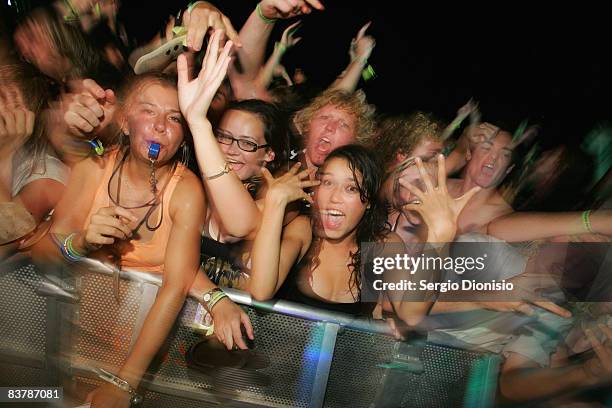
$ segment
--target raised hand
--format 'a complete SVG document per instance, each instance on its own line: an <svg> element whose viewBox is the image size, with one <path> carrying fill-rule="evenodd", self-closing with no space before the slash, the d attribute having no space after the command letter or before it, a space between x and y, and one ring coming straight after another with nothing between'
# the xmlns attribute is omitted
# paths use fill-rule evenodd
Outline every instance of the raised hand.
<svg viewBox="0 0 612 408"><path fill-rule="evenodd" d="M365 34L366 30L368 29L372 22L368 22L360 29L355 38L352 39L349 51L350 56L352 61L358 60L365 63L370 56L375 46L375 41L373 37Z"/></svg>
<svg viewBox="0 0 612 408"><path fill-rule="evenodd" d="M418 212L428 226L428 242L435 242L439 243L451 241L456 233L457 219L460 213L471 198L475 194L480 190L480 187L475 187L457 199L453 199L448 192L446 184L446 175L445 160L443 155L438 155L438 184L435 188L432 182L424 167L421 159L417 157L415 161L420 174L421 179L425 186L425 191L422 191L417 187L402 179L399 180L400 185L407 189L418 198L418 202L407 204L403 206L403 210L410 210Z"/></svg>
<svg viewBox="0 0 612 408"><path fill-rule="evenodd" d="M233 44L231 40L227 42L219 55L219 50L222 34L224 33L220 30L215 30L212 36L202 64L202 68L198 76L192 80L189 79L189 69L187 60L184 54L179 56L177 63L178 75L178 88L179 104L182 112L187 122L190 126L195 125L209 123L206 115L212 100L217 90L225 77L231 59L230 54L231 48Z"/></svg>
<svg viewBox="0 0 612 408"><path fill-rule="evenodd" d="M89 138L93 133L103 129L111 122L117 107L117 102L115 94L110 88L105 90L101 87L92 79L86 79L80 84L81 92L72 95L72 99L68 105L63 117L66 125L71 134L78 137Z"/></svg>
<svg viewBox="0 0 612 408"><path fill-rule="evenodd" d="M454 132L459 127L466 117L470 116L470 122L471 126L468 128L475 128L480 122L480 115L478 109L478 103L471 98L468 102L459 109L456 116L452 122L446 127L442 135L442 140L447 140Z"/></svg>
<svg viewBox="0 0 612 408"><path fill-rule="evenodd" d="M297 162L289 171L280 177L275 179L266 168L262 168L262 175L268 187L267 196L282 200L286 204L301 199L313 204L313 199L303 189L321 184L319 180L310 180L309 177L316 169L309 169L298 172L301 164Z"/></svg>
<svg viewBox="0 0 612 408"><path fill-rule="evenodd" d="M7 153L9 156L22 146L32 133L34 126L34 113L24 108L7 108L0 105L0 153L5 161Z"/></svg>
<svg viewBox="0 0 612 408"><path fill-rule="evenodd" d="M310 14L313 8L319 10L323 10L324 8L320 1L316 0L262 0L260 3L261 12L265 18L272 19L286 19L305 14Z"/></svg>
<svg viewBox="0 0 612 408"><path fill-rule="evenodd" d="M203 41L205 36L210 29L221 30L224 36L227 36L237 47L241 46L240 40L238 34L232 25L230 20L217 8L208 2L200 2L190 12L186 10L183 16L183 21L184 27L187 31L186 43L189 48L195 51L200 51L202 47ZM171 36L166 37L171 39Z"/></svg>
<svg viewBox="0 0 612 408"><path fill-rule="evenodd" d="M281 38L280 45L282 51L287 50L297 44L302 38L300 37L294 38L295 33L298 31L301 21L297 21L286 28L283 33Z"/></svg>

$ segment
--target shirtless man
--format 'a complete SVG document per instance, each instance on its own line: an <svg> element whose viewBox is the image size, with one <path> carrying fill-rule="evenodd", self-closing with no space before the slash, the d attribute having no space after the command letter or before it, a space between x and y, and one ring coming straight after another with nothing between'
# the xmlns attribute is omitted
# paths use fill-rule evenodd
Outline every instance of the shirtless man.
<svg viewBox="0 0 612 408"><path fill-rule="evenodd" d="M487 232L487 225L496 218L513 212L512 208L503 198L497 189L505 177L513 168L512 161L513 155L512 134L504 130L497 129L490 137L475 145L473 149L466 151L467 165L462 179L449 179L447 184L449 192L453 197L458 197L478 185L482 189L472 197L458 218L458 234L469 232Z"/></svg>

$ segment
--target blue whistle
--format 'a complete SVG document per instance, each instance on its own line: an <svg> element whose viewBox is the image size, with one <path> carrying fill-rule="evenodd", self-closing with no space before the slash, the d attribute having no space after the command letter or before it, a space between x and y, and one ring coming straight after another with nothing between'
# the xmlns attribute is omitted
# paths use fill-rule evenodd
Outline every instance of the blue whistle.
<svg viewBox="0 0 612 408"><path fill-rule="evenodd" d="M149 147L148 156L149 159L153 160L157 160L160 150L160 145L157 143L151 143Z"/></svg>

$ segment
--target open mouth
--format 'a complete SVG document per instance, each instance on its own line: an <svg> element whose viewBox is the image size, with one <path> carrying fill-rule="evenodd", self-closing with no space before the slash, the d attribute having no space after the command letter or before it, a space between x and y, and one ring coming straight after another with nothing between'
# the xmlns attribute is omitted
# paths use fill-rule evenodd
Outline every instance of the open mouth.
<svg viewBox="0 0 612 408"><path fill-rule="evenodd" d="M331 150L331 142L329 139L325 138L321 138L317 143L316 148L317 151L324 154L330 152Z"/></svg>
<svg viewBox="0 0 612 408"><path fill-rule="evenodd" d="M328 229L334 229L338 228L341 224L345 217L345 213L343 211L336 209L326 209L320 211L321 219L323 226Z"/></svg>
<svg viewBox="0 0 612 408"><path fill-rule="evenodd" d="M494 165L492 164L487 164L483 166L481 172L484 174L488 176L490 176L494 174Z"/></svg>
<svg viewBox="0 0 612 408"><path fill-rule="evenodd" d="M244 164L243 162L236 160L227 158L226 160L229 166L232 170L236 170L242 167Z"/></svg>

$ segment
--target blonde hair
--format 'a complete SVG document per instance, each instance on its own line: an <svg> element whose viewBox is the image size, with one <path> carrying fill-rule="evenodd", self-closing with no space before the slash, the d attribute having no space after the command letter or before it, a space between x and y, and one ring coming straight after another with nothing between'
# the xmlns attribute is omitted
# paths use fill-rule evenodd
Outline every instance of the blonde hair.
<svg viewBox="0 0 612 408"><path fill-rule="evenodd" d="M425 141L437 141L442 142L441 135L445 128L443 122L435 118L430 114L422 112L415 112L407 116L404 115L384 118L380 121L376 136L373 140L371 147L375 147L380 159L385 167L394 161L397 153L403 153L408 155L421 143Z"/></svg>
<svg viewBox="0 0 612 408"><path fill-rule="evenodd" d="M310 124L316 113L326 106L332 105L349 113L354 115L356 119L356 124L355 139L357 143L364 145L368 144L374 132L375 126L374 116L375 108L367 103L365 95L361 90L351 93L344 91L331 89L325 91L312 100L310 104L296 113L294 119L295 124L302 135L308 135L310 128Z"/></svg>

